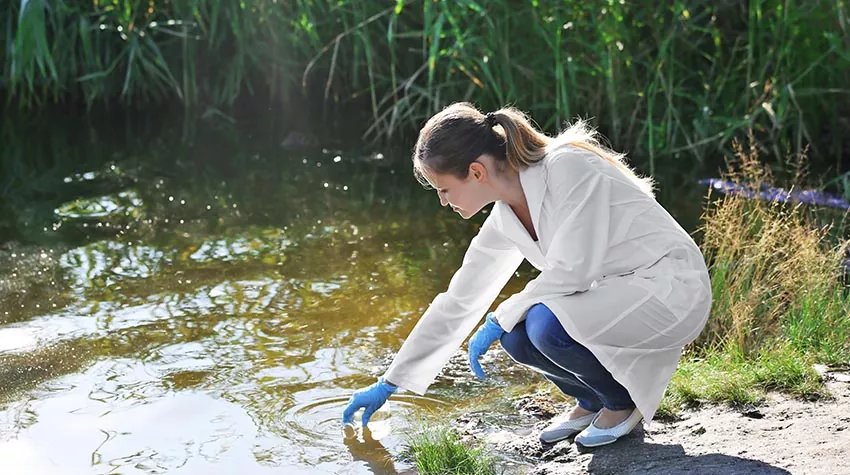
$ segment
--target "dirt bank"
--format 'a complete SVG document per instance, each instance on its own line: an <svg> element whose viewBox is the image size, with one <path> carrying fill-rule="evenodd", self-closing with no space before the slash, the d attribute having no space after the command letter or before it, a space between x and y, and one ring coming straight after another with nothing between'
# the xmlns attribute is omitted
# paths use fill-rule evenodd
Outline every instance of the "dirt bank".
<svg viewBox="0 0 850 475"><path fill-rule="evenodd" d="M682 413L679 420L672 422L655 421L646 429L639 429L612 445L593 449L578 449L571 439L552 445L542 445L538 439L539 433L552 415L568 408L568 404L553 405L543 396L527 396L517 401L517 410L528 415L530 425L525 427L490 427L474 415L466 415L457 419L457 423L469 437L483 441L497 453L529 463L527 474L542 475L593 473L598 474L722 474L726 475L787 474L850 474L850 390L849 375L833 372L826 384L833 398L813 402L794 399L778 394L770 394L766 403L757 407L737 410L722 406L706 406Z"/></svg>

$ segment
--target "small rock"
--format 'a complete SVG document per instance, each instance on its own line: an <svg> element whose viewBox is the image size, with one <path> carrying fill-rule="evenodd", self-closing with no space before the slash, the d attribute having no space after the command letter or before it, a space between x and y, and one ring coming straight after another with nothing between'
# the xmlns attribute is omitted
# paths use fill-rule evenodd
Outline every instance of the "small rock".
<svg viewBox="0 0 850 475"><path fill-rule="evenodd" d="M547 451L536 436L529 436L527 437L518 437L501 444L499 450L509 453L517 454L526 457L532 458L540 456Z"/></svg>
<svg viewBox="0 0 850 475"><path fill-rule="evenodd" d="M699 426L701 427L698 427L692 431L691 432L692 435L701 435L705 433L706 433L706 431L705 427Z"/></svg>
<svg viewBox="0 0 850 475"><path fill-rule="evenodd" d="M510 431L502 429L492 433L487 434L484 438L488 445L496 445L505 444L515 439L517 435Z"/></svg>
<svg viewBox="0 0 850 475"><path fill-rule="evenodd" d="M521 397L516 400L514 404L517 410L522 414L526 414L545 419L549 419L562 412L547 396L540 394L533 394Z"/></svg>
<svg viewBox="0 0 850 475"><path fill-rule="evenodd" d="M762 419L765 415L758 410L756 409L752 409L742 412L742 415L749 418L758 419Z"/></svg>
<svg viewBox="0 0 850 475"><path fill-rule="evenodd" d="M780 424L762 428L763 431L780 431L785 429L791 426L792 422L787 424Z"/></svg>
<svg viewBox="0 0 850 475"><path fill-rule="evenodd" d="M570 461L574 458L572 454L572 444L566 440L558 443L542 454L540 458L546 461Z"/></svg>

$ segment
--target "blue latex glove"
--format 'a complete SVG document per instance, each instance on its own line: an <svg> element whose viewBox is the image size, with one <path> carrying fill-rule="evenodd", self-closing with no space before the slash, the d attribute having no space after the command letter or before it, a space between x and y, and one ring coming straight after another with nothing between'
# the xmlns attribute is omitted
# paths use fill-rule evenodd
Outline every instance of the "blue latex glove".
<svg viewBox="0 0 850 475"><path fill-rule="evenodd" d="M488 313L485 323L480 326L471 338L468 344L469 364L472 371L479 378L484 379L486 376L478 360L483 355L484 355L492 344L501 337L504 332L503 328L497 323L493 317L492 313Z"/></svg>
<svg viewBox="0 0 850 475"><path fill-rule="evenodd" d="M376 383L363 389L356 391L350 398L347 406L344 411L342 420L343 424L353 424L353 416L360 408L364 408L362 419L362 426L366 427L371 417L379 408L385 404L390 395L396 391L399 387L389 384L381 376Z"/></svg>

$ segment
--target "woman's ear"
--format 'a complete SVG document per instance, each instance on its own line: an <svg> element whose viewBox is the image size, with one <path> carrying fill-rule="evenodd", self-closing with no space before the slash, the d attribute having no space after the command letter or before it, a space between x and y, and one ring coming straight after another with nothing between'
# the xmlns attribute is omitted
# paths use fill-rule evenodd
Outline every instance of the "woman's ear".
<svg viewBox="0 0 850 475"><path fill-rule="evenodd" d="M481 178L486 176L487 171L483 164L479 162L475 161L470 164L469 171L469 175L476 180L480 180Z"/></svg>

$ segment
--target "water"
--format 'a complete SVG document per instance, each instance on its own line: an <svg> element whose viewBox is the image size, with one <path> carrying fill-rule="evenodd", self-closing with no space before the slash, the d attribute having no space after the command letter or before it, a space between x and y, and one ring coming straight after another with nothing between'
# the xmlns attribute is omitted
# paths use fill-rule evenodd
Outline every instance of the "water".
<svg viewBox="0 0 850 475"><path fill-rule="evenodd" d="M421 189L411 174L407 154L389 151L284 153L270 145L211 137L193 153L166 141L135 152L126 150L94 167L50 175L49 187L76 186L71 196L58 191L42 202L22 202L16 211L38 230L39 245L9 242L0 253L0 474L306 473L388 474L412 472L411 463L402 457L409 433L427 424L451 424L452 414L480 406L510 415L510 390L537 379L510 364L508 357L496 349L484 361L493 377L482 383L473 379L460 351L425 397L398 394L373 417L370 431L343 432L340 416L351 392L372 383L382 372L431 299L446 287L481 219L464 221L440 207L435 193ZM520 278L509 285L505 295L524 286ZM523 266L519 277L529 278L530 270ZM104 154L117 153L104 145Z"/></svg>

